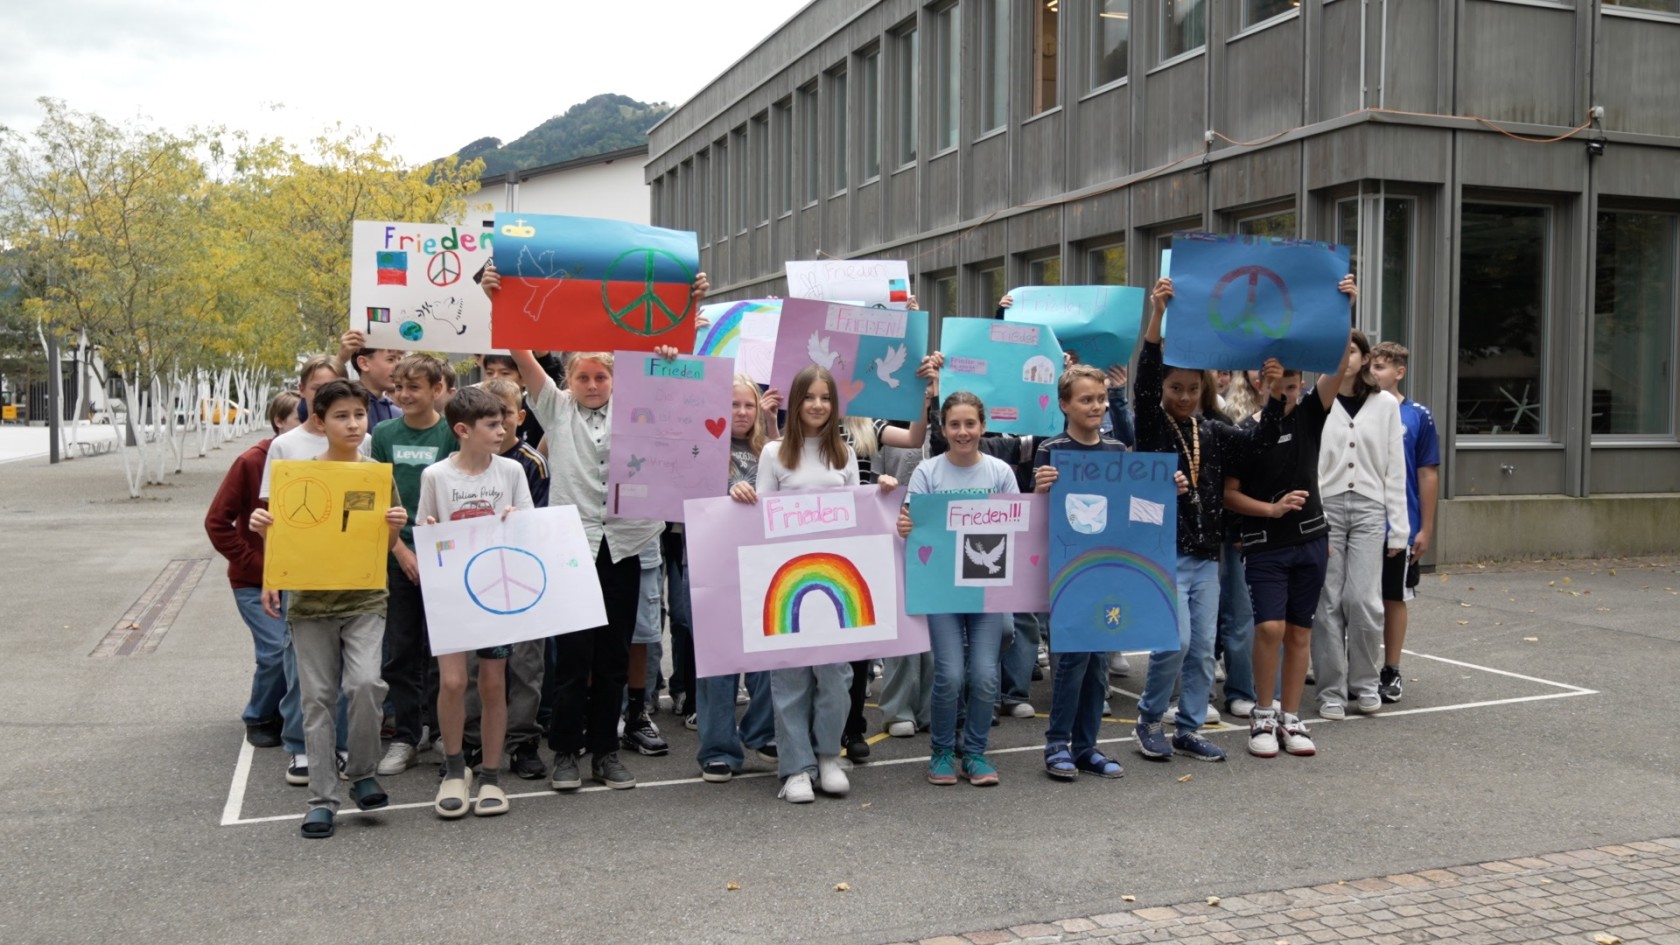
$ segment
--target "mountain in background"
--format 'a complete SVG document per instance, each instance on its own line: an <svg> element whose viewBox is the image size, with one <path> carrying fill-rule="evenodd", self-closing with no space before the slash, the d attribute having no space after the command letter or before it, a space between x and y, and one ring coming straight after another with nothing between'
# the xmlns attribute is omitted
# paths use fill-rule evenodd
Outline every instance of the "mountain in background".
<svg viewBox="0 0 1680 945"><path fill-rule="evenodd" d="M484 158L486 176L553 164L576 158L619 150L646 144L648 129L673 109L668 103L643 103L623 95L607 93L595 96L542 123L519 138L506 144L493 137L480 138L455 152L463 161Z"/></svg>

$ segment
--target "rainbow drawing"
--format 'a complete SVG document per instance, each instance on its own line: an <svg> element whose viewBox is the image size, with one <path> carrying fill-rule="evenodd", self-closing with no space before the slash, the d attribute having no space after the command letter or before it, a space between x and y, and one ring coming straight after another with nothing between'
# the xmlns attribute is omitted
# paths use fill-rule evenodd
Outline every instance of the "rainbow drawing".
<svg viewBox="0 0 1680 945"><path fill-rule="evenodd" d="M370 307L366 309L369 323L389 323L391 320L391 311L389 307Z"/></svg>
<svg viewBox="0 0 1680 945"><path fill-rule="evenodd" d="M872 594L861 573L850 560L840 555L826 552L815 552L797 556L784 563L773 576L766 592L763 611L763 630L765 637L800 633L800 606L806 594L819 593L833 602L842 630L873 626L876 622Z"/></svg>
<svg viewBox="0 0 1680 945"><path fill-rule="evenodd" d="M1140 575L1148 581L1150 587L1159 594L1164 605L1176 615L1177 603L1175 576L1150 558L1118 548L1102 547L1089 550L1069 560L1056 574L1051 582L1050 597L1052 610L1063 593L1075 581L1085 575L1098 570L1115 569Z"/></svg>
<svg viewBox="0 0 1680 945"><path fill-rule="evenodd" d="M654 424L656 420L654 413L650 408L643 406L638 406L631 411L631 424Z"/></svg>
<svg viewBox="0 0 1680 945"><path fill-rule="evenodd" d="M715 318L696 347L696 355L728 357L736 354L742 335L744 320L748 313L764 311L779 312L779 301L748 300L729 304L722 314Z"/></svg>

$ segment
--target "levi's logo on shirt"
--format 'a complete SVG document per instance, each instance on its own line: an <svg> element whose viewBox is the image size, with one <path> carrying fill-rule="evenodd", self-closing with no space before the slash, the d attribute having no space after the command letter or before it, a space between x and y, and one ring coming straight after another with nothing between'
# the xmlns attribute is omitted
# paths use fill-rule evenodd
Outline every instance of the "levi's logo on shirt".
<svg viewBox="0 0 1680 945"><path fill-rule="evenodd" d="M392 453L393 462L399 464L420 465L425 466L436 462L438 450L437 446L394 445Z"/></svg>

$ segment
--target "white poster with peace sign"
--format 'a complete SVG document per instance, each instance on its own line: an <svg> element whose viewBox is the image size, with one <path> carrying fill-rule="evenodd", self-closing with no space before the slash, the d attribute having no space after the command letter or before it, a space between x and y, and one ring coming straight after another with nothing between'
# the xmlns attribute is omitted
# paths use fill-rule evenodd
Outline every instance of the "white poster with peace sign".
<svg viewBox="0 0 1680 945"><path fill-rule="evenodd" d="M485 223L458 225L357 220L353 227L350 328L365 333L368 347L470 354L490 352L490 302L473 277L492 258L493 228Z"/></svg>

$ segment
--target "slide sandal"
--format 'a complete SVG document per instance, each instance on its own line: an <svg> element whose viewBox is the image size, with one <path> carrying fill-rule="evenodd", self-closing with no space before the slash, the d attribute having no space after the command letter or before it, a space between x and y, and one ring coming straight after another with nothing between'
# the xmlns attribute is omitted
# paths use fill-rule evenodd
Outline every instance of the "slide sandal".
<svg viewBox="0 0 1680 945"><path fill-rule="evenodd" d="M1080 755L1076 762L1078 770L1090 773L1106 779L1118 778L1123 776L1123 767L1117 762L1104 756L1101 752L1095 749L1090 749Z"/></svg>
<svg viewBox="0 0 1680 945"><path fill-rule="evenodd" d="M350 792L359 809L365 811L383 808L388 805L388 797L374 777L366 777L355 782L351 787Z"/></svg>
<svg viewBox="0 0 1680 945"><path fill-rule="evenodd" d="M434 803L434 810L441 817L448 819L460 818L469 812L470 803L472 772L468 769L463 778L445 778L440 785Z"/></svg>
<svg viewBox="0 0 1680 945"><path fill-rule="evenodd" d="M1068 745L1064 744L1046 746L1044 757L1046 773L1051 777L1058 780L1071 781L1076 780L1080 770L1075 764Z"/></svg>
<svg viewBox="0 0 1680 945"><path fill-rule="evenodd" d="M332 837L335 832L335 812L329 807L313 807L307 814L300 829L301 837L308 839L323 839Z"/></svg>
<svg viewBox="0 0 1680 945"><path fill-rule="evenodd" d="M509 808L506 792L497 784L485 784L480 787L478 795L473 804L473 813L477 816L484 817L502 814L507 812Z"/></svg>

